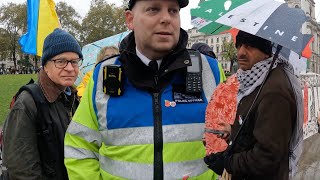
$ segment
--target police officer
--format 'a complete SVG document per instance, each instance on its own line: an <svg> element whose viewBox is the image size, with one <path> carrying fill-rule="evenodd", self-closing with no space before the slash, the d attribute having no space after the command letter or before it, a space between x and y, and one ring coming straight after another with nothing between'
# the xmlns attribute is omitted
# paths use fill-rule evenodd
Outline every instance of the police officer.
<svg viewBox="0 0 320 180"><path fill-rule="evenodd" d="M206 56L193 52L194 62L190 59L191 55L186 48L188 37L186 32L180 28L180 9L188 5L188 0L130 0L128 8L125 13L127 26L132 31L122 42L120 56L112 58L97 65L93 73L93 77L90 82L65 137L65 162L70 179L176 179L189 178L212 179L216 176L213 171L209 170L203 160L205 149L202 143L202 138L204 127L206 106L216 86L220 81L218 61L208 60ZM202 84L199 80L192 84L197 88L200 82L200 92L198 88L186 90L189 85L195 82L187 80L188 68L193 72L191 79L202 79ZM121 79L122 74L126 77Z"/></svg>

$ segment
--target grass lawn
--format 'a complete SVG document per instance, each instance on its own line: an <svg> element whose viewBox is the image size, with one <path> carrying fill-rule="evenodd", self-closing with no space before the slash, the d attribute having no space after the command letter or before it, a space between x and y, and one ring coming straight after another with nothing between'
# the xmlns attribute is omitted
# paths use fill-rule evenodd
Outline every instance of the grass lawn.
<svg viewBox="0 0 320 180"><path fill-rule="evenodd" d="M35 74L16 74L14 75L0 75L0 125L2 125L9 111L10 101L11 103L12 98L22 85L24 85L29 82L29 81L32 77L36 82L37 78L37 75Z"/></svg>

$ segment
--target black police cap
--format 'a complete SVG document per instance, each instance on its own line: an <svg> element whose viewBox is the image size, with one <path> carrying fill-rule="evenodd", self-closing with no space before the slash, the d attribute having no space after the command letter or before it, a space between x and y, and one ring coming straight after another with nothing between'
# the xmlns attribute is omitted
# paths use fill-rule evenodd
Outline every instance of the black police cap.
<svg viewBox="0 0 320 180"><path fill-rule="evenodd" d="M189 2L189 0L178 0L178 1L180 8L183 8L187 6ZM132 9L134 6L136 2L136 0L129 0L128 9L131 10L132 10Z"/></svg>

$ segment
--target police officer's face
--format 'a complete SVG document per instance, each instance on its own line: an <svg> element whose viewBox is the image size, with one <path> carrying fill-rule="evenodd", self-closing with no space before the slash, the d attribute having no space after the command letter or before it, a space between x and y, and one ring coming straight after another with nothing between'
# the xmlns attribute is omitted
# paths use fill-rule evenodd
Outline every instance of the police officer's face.
<svg viewBox="0 0 320 180"><path fill-rule="evenodd" d="M256 48L249 45L243 44L239 45L241 46L236 47L237 49L237 54L238 62L240 69L244 70L248 70L250 69L257 63L270 57L266 54L260 50Z"/></svg>
<svg viewBox="0 0 320 180"><path fill-rule="evenodd" d="M175 0L141 0L137 1L132 11L126 11L126 21L129 29L134 31L136 43L137 47L140 52L146 56L151 59L157 59L161 58L170 52L171 50L175 48L179 40L180 30L180 8L178 2Z"/></svg>

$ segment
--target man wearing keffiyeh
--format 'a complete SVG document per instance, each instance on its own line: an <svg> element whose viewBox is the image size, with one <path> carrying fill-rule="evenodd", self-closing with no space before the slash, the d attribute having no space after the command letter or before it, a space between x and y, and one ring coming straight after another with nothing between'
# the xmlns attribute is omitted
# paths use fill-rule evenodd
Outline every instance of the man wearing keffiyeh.
<svg viewBox="0 0 320 180"><path fill-rule="evenodd" d="M255 179L264 180L276 179L286 180L292 177L296 169L297 162L301 154L302 144L302 128L299 122L303 119L303 110L301 89L299 81L293 72L292 66L280 55L275 61L269 74L268 71L272 63L273 58L272 53L272 43L269 41L242 31L240 31L236 38L236 44L238 61L240 68L237 74L238 80L240 84L237 99L238 104L235 123L233 125L225 124L221 124L221 130L227 132L222 137L234 144L233 149L228 148L225 152L221 153L212 154L204 158L209 168L221 175L223 171L228 174L232 174L232 179L244 179L251 180ZM243 126L238 136L237 140L233 141L241 126ZM243 123L247 117L246 124ZM262 86L260 94L258 92Z"/></svg>

